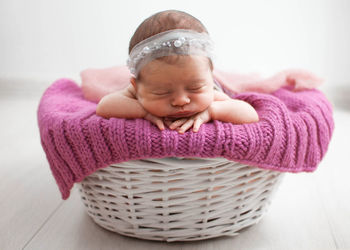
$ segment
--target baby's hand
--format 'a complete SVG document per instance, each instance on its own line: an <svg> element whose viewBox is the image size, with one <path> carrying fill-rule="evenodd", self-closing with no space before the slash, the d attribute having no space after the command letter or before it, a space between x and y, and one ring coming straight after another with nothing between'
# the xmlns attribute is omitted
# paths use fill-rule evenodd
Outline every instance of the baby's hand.
<svg viewBox="0 0 350 250"><path fill-rule="evenodd" d="M156 125L160 130L164 130L165 129L163 119L159 117L153 115L149 113L147 113L144 118L149 121Z"/></svg>
<svg viewBox="0 0 350 250"><path fill-rule="evenodd" d="M165 124L171 129L175 129L181 134L185 132L190 128L193 126L193 132L198 132L199 129L202 124L207 122L211 120L211 116L209 110L207 109L194 115L190 117L188 117L180 118L174 121L166 118L164 120Z"/></svg>

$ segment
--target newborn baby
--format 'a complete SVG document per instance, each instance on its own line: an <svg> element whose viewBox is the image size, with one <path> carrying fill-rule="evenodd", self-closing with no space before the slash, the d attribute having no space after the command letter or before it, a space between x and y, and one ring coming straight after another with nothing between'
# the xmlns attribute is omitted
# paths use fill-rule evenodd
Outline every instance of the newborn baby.
<svg viewBox="0 0 350 250"><path fill-rule="evenodd" d="M153 15L141 23L130 40L128 65L132 75L129 86L124 89L105 96L99 102L96 111L97 115L107 118L144 118L155 124L161 130L165 130L165 125L171 129L175 129L182 134L192 127L194 132L198 131L201 125L211 120L218 120L237 124L258 122L258 115L252 106L244 101L232 99L223 92L213 76L212 49L212 42L207 31L200 21L186 13L178 11L164 11Z"/></svg>

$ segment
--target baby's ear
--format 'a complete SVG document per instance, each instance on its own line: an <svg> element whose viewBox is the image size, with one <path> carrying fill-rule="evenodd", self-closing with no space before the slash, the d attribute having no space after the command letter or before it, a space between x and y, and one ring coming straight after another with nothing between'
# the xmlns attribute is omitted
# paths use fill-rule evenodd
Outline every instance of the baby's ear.
<svg viewBox="0 0 350 250"><path fill-rule="evenodd" d="M137 89L136 78L135 77L131 77L130 80L130 82L133 86L136 91Z"/></svg>

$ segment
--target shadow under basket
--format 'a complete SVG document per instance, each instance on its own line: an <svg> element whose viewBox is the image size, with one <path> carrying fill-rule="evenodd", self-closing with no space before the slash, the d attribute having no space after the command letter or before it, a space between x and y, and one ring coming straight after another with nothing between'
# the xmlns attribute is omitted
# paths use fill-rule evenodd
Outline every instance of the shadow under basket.
<svg viewBox="0 0 350 250"><path fill-rule="evenodd" d="M123 235L144 239L164 241L188 241L204 239L222 236L232 236L237 235L239 230L257 223L266 211L270 203L271 197L279 184L283 174L279 172L257 168L230 161L223 158L206 159L202 158L165 158L161 159L150 159L130 161L111 165L97 171L84 179L79 185L80 193L88 213L97 224L107 229Z"/></svg>

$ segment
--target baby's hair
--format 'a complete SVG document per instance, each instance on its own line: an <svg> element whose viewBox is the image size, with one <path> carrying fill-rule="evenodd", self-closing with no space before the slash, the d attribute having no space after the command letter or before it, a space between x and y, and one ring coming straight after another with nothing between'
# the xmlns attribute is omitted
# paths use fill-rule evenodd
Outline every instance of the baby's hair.
<svg viewBox="0 0 350 250"><path fill-rule="evenodd" d="M204 32L208 34L208 32L204 25L197 19L191 15L187 13L181 11L175 10L167 10L155 14L146 19L139 25L131 39L129 45L129 54L135 45L144 40L156 34L170 30L177 29L186 29L196 31L200 33Z"/></svg>
<svg viewBox="0 0 350 250"><path fill-rule="evenodd" d="M204 25L196 18L189 14L182 11L174 10L165 10L157 13L151 16L146 19L139 25L131 39L129 45L129 55L134 46L140 42L150 37L162 32L175 29L183 29L192 30L201 33L208 33L208 32ZM157 58L160 60L164 61L168 63L173 63L177 61L176 57L169 57L165 58ZM209 59L210 68L213 69L212 61Z"/></svg>

